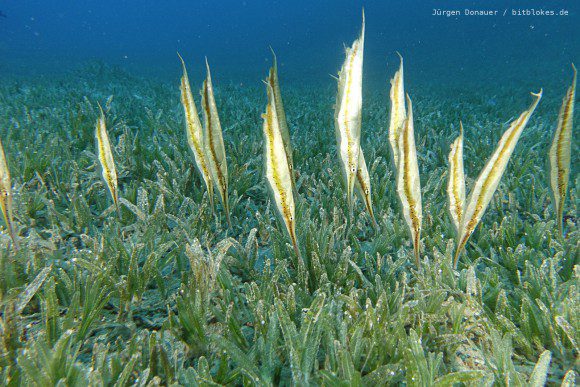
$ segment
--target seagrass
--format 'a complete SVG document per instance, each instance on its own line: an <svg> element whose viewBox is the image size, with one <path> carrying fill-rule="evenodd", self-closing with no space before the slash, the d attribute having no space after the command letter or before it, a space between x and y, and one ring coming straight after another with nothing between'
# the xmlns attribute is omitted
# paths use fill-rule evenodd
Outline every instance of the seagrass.
<svg viewBox="0 0 580 387"><path fill-rule="evenodd" d="M259 80L224 78L224 88L215 91L227 154L229 203L234 227L226 230L211 212L205 187L191 189L191 184L201 184L185 136L178 82L182 74L180 66L170 80L144 77L101 63L87 65L89 71L70 71L66 77L13 77L8 70L0 83L0 126L11 176L15 233L20 247L16 252L6 226L0 226L0 385L193 385L370 385L446 386L465 385L575 385L579 349L577 329L578 277L575 256L580 238L576 220L575 147L573 142L563 238L559 235L551 209L549 170L543 168L565 89L557 76L534 71L532 82L543 82L546 104L534 112L501 178L503 199L495 193L484 215L487 223L469 243L468 253L457 271L452 267L456 244L448 209L449 146L460 135L459 118L466 122L463 146L465 172L482 169L508 125L489 125L528 108L527 100L514 109L514 90L519 82L508 74L508 82L475 82L483 73L474 72L469 87L457 92L465 75L457 73L449 84L428 69L433 78L417 85L422 95L412 99L417 160L421 175L422 217L420 238L421 268L415 266L407 221L397 207L399 174L390 158L386 86L365 89L364 130L354 191L360 196L358 185L364 158L372 183L372 204L382 232L373 232L366 214L347 220L345 190L341 188L330 102L337 96L334 88L307 81L310 72L287 84L279 61L284 102L292 132L295 167L300 170L300 197L294 192L294 225L300 256L294 253L285 223L277 207L265 172L267 140L263 130L266 94ZM115 108L109 112L103 103L117 174L123 218L98 214L104 202L113 210L98 168L95 146L93 100L101 100L114 92ZM234 70L245 70L235 51L223 57ZM369 18L367 42L378 37ZM465 177L469 192L477 175ZM189 66L191 86L196 91L193 68ZM260 57L265 77L270 65ZM278 137L275 154L284 154ZM526 68L517 68L518 76L526 76Z"/></svg>

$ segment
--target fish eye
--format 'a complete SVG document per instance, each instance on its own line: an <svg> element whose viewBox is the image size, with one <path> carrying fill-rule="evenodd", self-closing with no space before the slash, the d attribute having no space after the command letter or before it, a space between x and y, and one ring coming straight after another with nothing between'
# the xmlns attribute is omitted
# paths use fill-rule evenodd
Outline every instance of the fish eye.
<svg viewBox="0 0 580 387"><path fill-rule="evenodd" d="M370 193L369 189L365 189L365 194L369 195L368 194Z"/></svg>

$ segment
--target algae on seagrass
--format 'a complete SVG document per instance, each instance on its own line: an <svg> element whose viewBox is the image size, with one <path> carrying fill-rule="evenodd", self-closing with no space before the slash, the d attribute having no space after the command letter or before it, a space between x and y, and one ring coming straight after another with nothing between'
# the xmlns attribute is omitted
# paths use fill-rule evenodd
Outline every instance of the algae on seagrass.
<svg viewBox="0 0 580 387"><path fill-rule="evenodd" d="M535 98L531 106L518 117L503 134L494 152L482 170L473 187L470 192L459 228L457 239L457 245L454 260L454 266L456 267L461 252L481 219L495 192L521 134L538 104L542 96L542 90L538 93L531 93Z"/></svg>
<svg viewBox="0 0 580 387"><path fill-rule="evenodd" d="M335 130L337 142L337 147L345 181L347 201L350 215L352 213L353 195L359 162L360 140L362 113L362 77L365 22L363 11L362 27L360 36L351 47L346 48L346 58L339 73L338 82L338 90L335 108Z"/></svg>
<svg viewBox="0 0 580 387"><path fill-rule="evenodd" d="M204 140L206 149L207 159L213 182L217 185L228 224L231 228L228 192L228 172L226 156L221 125L215 100L209 65L206 57L206 62L207 76L203 83L202 96L202 100L204 120Z"/></svg>
<svg viewBox="0 0 580 387"><path fill-rule="evenodd" d="M562 103L558 118L558 122L551 147L549 151L550 175L550 185L553 197L553 204L555 208L557 225L560 235L563 235L563 220L564 206L566 198L570 172L572 135L573 127L574 104L577 73L575 66L572 64L573 72L573 78L571 86L568 89Z"/></svg>
<svg viewBox="0 0 580 387"><path fill-rule="evenodd" d="M213 183L210 171L208 165L206 147L203 130L192 93L185 63L182 57L178 54L182 65L183 73L180 86L181 96L181 101L184 109L186 134L188 144L194 156L196 166L203 179L206 186L212 211L214 210L213 193Z"/></svg>

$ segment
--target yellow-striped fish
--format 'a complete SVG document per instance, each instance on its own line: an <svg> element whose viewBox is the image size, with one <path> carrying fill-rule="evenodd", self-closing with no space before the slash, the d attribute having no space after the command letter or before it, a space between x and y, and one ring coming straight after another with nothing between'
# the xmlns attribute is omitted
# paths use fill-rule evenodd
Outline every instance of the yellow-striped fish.
<svg viewBox="0 0 580 387"><path fill-rule="evenodd" d="M363 201L375 228L379 227L378 226L374 214L372 203L371 192L371 185L369 173L366 164L363 152L361 147L359 150L359 161L355 185L356 191L362 201Z"/></svg>
<svg viewBox="0 0 580 387"><path fill-rule="evenodd" d="M406 118L404 83L403 70L403 57L398 53L400 60L400 67L391 80L390 99L391 103L389 133L389 139L395 167L397 169L398 160L399 156L398 151L398 142L399 134L403 127L404 122Z"/></svg>
<svg viewBox="0 0 580 387"><path fill-rule="evenodd" d="M13 241L15 250L19 250L19 244L16 238L16 234L14 229L13 212L13 198L12 193L11 178L2 142L0 140L0 204L7 229L12 240Z"/></svg>
<svg viewBox="0 0 580 387"><path fill-rule="evenodd" d="M457 247L454 260L454 265L456 268L458 262L459 256L465 245L481 219L497 188L511 156L522 132L539 102L542 96L542 90L538 93L532 93L535 99L531 106L518 117L503 134L494 152L481 172L474 185L470 193L461 221L459 229Z"/></svg>
<svg viewBox="0 0 580 387"><path fill-rule="evenodd" d="M363 11L362 29L360 36L351 47L346 49L346 58L339 74L337 98L335 108L335 128L339 158L342 166L347 192L347 201L350 213L352 213L352 206L354 189L359 161L362 101L362 78L365 22Z"/></svg>
<svg viewBox="0 0 580 387"><path fill-rule="evenodd" d="M457 233L458 233L464 209L466 193L465 182L463 158L463 127L460 121L460 134L452 144L448 159L449 161L449 166L447 191L449 203L449 210L453 224Z"/></svg>
<svg viewBox="0 0 580 387"><path fill-rule="evenodd" d="M228 170L221 126L215 101L209 65L206 57L206 62L207 76L204 82L202 92L202 100L204 120L204 144L206 148L207 162L213 181L218 188L228 224L231 228L231 223L229 210L228 187Z"/></svg>
<svg viewBox="0 0 580 387"><path fill-rule="evenodd" d="M105 116L102 108L99 103L100 116L97 121L95 132L96 140L97 138L98 156L102 172L102 176L110 192L118 214L120 215L120 209L118 203L118 189L117 174L112 151L107 131Z"/></svg>
<svg viewBox="0 0 580 387"><path fill-rule="evenodd" d="M267 86L268 103L266 113L262 115L264 122L263 126L265 157L265 172L270 192L275 202L277 213L282 220L290 237L293 247L297 255L300 257L295 230L295 206L292 185L291 172L282 137L280 122L277 112L275 92L269 80Z"/></svg>
<svg viewBox="0 0 580 387"><path fill-rule="evenodd" d="M184 60L178 53L180 59L182 64L183 72L180 88L181 94L181 100L184 110L186 121L186 135L189 146L194 156L196 166L203 179L206 186L212 210L214 209L213 196L213 183L210 171L207 164L206 149L204 143L203 130L192 93Z"/></svg>
<svg viewBox="0 0 580 387"><path fill-rule="evenodd" d="M295 181L292 148L290 140L290 135L280 89L277 67L277 57L272 49L273 59L273 65L270 69L269 73L268 82L273 90L273 95L275 102L276 113L277 115L281 134L290 170L290 174L292 181L293 191L295 191Z"/></svg>
<svg viewBox="0 0 580 387"><path fill-rule="evenodd" d="M399 156L397 178L397 191L402 204L403 214L411 233L414 250L415 258L418 267L420 264L420 237L422 225L422 212L421 189L414 134L413 114L412 103L408 95L406 97L408 113L398 139L398 152Z"/></svg>
<svg viewBox="0 0 580 387"><path fill-rule="evenodd" d="M568 182L570 173L572 133L573 127L574 104L577 73L575 66L573 64L573 79L572 84L568 89L563 101L559 114L558 123L552 144L549 151L550 173L550 183L553 195L554 205L556 212L556 220L560 234L563 235L563 220L564 204L566 199Z"/></svg>

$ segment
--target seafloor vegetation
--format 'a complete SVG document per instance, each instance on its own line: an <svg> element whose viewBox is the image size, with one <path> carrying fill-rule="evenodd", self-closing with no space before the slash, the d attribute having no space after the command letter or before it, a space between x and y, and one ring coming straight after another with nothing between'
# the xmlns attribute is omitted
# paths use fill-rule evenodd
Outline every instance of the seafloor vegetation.
<svg viewBox="0 0 580 387"><path fill-rule="evenodd" d="M458 134L460 118L465 126L465 164L468 191L510 120L529 105L528 93L506 88L414 87L412 83L417 151L423 198L422 265L417 268L409 233L400 211L388 138L388 87L364 95L362 145L371 176L377 231L359 200L350 223L335 149L333 111L336 89L297 87L281 83L291 133L297 174L296 231L303 258L298 258L274 216L263 178L262 118L267 98L262 84L242 87L214 82L227 153L232 228L228 228L223 211L212 212L204 183L196 171L185 136L178 78L172 84L145 80L96 64L60 80L3 79L0 89L0 133L13 179L15 227L21 247L16 252L6 231L0 235L0 385L214 385L218 384L349 385L405 384L412 385L543 385L545 374L549 385L574 384L574 370L578 371L580 310L578 274L579 234L576 223L578 178L572 170L563 237L558 233L545 164L567 80L544 86L544 98L523 133L492 202L454 270L455 231L447 210L446 179L449 147ZM117 215L98 168L94 132L99 102L103 103L117 167L121 216ZM573 166L577 164L577 142L573 144Z"/></svg>

